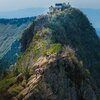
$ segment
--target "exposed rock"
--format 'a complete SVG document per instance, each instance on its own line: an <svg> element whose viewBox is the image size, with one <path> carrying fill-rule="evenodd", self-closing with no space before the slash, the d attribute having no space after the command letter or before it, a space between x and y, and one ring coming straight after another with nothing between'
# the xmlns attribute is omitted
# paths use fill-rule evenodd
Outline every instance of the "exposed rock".
<svg viewBox="0 0 100 100"><path fill-rule="evenodd" d="M65 56L65 57L54 58L57 60L54 60L50 63L48 63L45 70L44 69L44 74L40 75L38 73L37 78L34 74L29 80L29 81L26 86L27 86L23 91L22 90L18 96L17 95L18 100L20 99L25 100L96 100L96 97L94 92L90 84L86 83L86 79L82 78L84 79L81 78L83 75L81 71L83 71L86 69L80 67L78 64L72 66L69 59ZM74 63L76 62L71 62Z"/></svg>
<svg viewBox="0 0 100 100"><path fill-rule="evenodd" d="M16 60L17 57L20 52L20 40L24 31L24 30L28 28L32 22L34 18L23 18L21 19L0 19L0 67L10 67L10 65L15 64Z"/></svg>
<svg viewBox="0 0 100 100"><path fill-rule="evenodd" d="M19 59L18 60L15 67L17 66L18 70L18 72L23 73L24 73L27 78L26 79L26 84L22 90L15 95L11 95L13 96L19 100L33 100L31 99L38 100L96 100L96 94L94 85L95 86L96 86L95 81L92 79L95 78L98 84L97 85L99 88L99 81L100 83L99 74L99 70L95 69L100 65L100 40L97 36L95 30L92 26L89 21L83 13L79 10L74 8L71 8L66 11L55 13L51 16L47 15L38 16L34 22L32 24L24 33L21 40L21 45L23 53ZM42 32L42 37L41 35ZM50 53L49 55L47 54Z"/></svg>
<svg viewBox="0 0 100 100"><path fill-rule="evenodd" d="M17 83L19 83L23 81L24 80L24 76L23 73L20 73L16 78Z"/></svg>

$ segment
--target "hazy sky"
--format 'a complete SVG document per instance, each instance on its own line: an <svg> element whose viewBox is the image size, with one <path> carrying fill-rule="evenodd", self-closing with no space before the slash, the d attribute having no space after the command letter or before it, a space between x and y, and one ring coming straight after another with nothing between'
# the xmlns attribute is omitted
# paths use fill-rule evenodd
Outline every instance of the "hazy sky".
<svg viewBox="0 0 100 100"><path fill-rule="evenodd" d="M57 2L65 2L69 1L70 2L72 6L84 8L91 8L100 9L100 0L0 0L0 12L3 11L1 12L6 11L14 10L27 8L42 7L47 7Z"/></svg>

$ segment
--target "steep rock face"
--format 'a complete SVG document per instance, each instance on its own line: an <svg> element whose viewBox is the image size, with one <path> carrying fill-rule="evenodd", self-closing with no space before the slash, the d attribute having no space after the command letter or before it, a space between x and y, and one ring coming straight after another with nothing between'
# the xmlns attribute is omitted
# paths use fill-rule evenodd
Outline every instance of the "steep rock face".
<svg viewBox="0 0 100 100"><path fill-rule="evenodd" d="M34 18L24 18L20 19L0 19L0 66L3 67L9 67L10 65L15 63L16 59L17 56L20 51L20 39L22 35L22 34L27 27L29 27Z"/></svg>
<svg viewBox="0 0 100 100"><path fill-rule="evenodd" d="M77 9L71 8L66 11L57 13L58 14L48 15L50 16L44 15L46 16L41 16L37 17L37 20L35 20L34 28L33 31L34 33L38 31L39 30L44 27L46 28L50 28L52 30L51 37L52 41L58 43L60 43L64 45L71 45L76 50L79 57L83 60L85 65L88 67L94 66L94 65L98 66L99 64L100 57L100 53L98 52L100 49L100 40L96 33L95 29L92 26L92 25L87 18L81 11ZM23 46L26 46L22 44L22 48L23 50ZM28 34L27 32L26 34ZM22 42L23 44L23 41ZM89 59L90 58L92 59Z"/></svg>
<svg viewBox="0 0 100 100"><path fill-rule="evenodd" d="M21 51L24 52L25 52L25 51L29 46L30 42L32 41L33 37L35 34L36 33L44 27L47 27L49 24L49 17L46 15L41 16L43 15L39 16L36 17L36 18L28 29L24 32L22 37L21 40Z"/></svg>
<svg viewBox="0 0 100 100"><path fill-rule="evenodd" d="M7 98L17 100L72 100L96 100L96 92L95 94L96 86L95 81L93 81L92 76L96 78L96 82L98 78L98 86L99 84L99 71L95 68L99 68L99 63L100 58L99 53L100 45L100 41L95 32L95 30L89 22L85 15L80 11L74 8L70 8L65 11L55 13L51 15L47 15L39 16L34 20L32 24L24 33L21 40L21 49L23 53L18 59L16 65L13 66L11 70L7 72L11 74L6 74L5 81L4 80L0 82L1 86L0 89L0 94L1 94L0 98L2 98L6 100ZM6 82L7 80L9 84L5 84L6 88L5 86L1 84ZM88 69L90 69L90 73L89 71ZM73 49L69 48L72 47ZM96 72L97 74L94 73Z"/></svg>
<svg viewBox="0 0 100 100"><path fill-rule="evenodd" d="M37 74L37 76L34 74L29 78L27 83L25 89L20 92L16 97L16 99L21 100L19 99L26 100L61 100L96 100L96 96L92 87L89 82L90 82L89 77L91 77L87 73L86 69L84 69L80 63L79 63L75 57L71 58L67 56L64 54L58 56L54 54L53 54L48 57L47 58L43 57L38 59L34 66L36 66L36 64L40 66L39 68L42 68L44 70L43 74ZM45 64L44 59L47 62ZM70 53L72 53L71 51ZM45 59L48 59L46 60ZM44 62L44 65L43 63Z"/></svg>
<svg viewBox="0 0 100 100"><path fill-rule="evenodd" d="M76 52L79 59L81 59L86 67L89 68L94 78L96 78L97 83L100 83L99 77L100 75L100 56L100 40L96 33L96 32L92 25L84 14L79 10L74 8L70 8L63 12L61 12L50 15L41 16L37 17L37 20L35 20L34 25L33 33L36 33L38 30L39 34L40 34L43 27L45 28L49 28L51 31L45 39L50 43L59 43L63 45L69 45L73 48L74 48ZM22 44L22 50L26 45L24 43L25 37L23 37ZM27 32L26 34L28 34ZM24 50L25 52L25 49ZM98 85L99 87L99 84Z"/></svg>
<svg viewBox="0 0 100 100"><path fill-rule="evenodd" d="M11 86L6 86L6 90L4 90L1 92L0 93L0 99L3 100L7 100L5 99L12 100L96 100L96 96L94 90L94 89L91 84L90 74L87 69L84 68L82 64L75 56L74 52L71 48L67 47L66 48L62 53L55 54L51 54L51 55L38 58L38 59L33 65L33 70L31 76L27 79L26 83L25 80L25 79L18 82L17 78L16 76L16 81L15 81L9 85ZM38 73L34 70L39 69L40 71ZM21 79L22 74L18 75ZM43 71L42 73L40 72ZM23 84L24 81L25 83ZM19 87L21 88L18 88Z"/></svg>

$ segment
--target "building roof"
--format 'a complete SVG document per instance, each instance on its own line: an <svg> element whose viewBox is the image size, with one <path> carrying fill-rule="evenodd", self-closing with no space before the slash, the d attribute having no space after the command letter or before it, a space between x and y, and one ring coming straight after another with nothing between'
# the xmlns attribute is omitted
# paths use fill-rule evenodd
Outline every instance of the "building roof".
<svg viewBox="0 0 100 100"><path fill-rule="evenodd" d="M63 4L61 3L56 3L55 6L63 6Z"/></svg>

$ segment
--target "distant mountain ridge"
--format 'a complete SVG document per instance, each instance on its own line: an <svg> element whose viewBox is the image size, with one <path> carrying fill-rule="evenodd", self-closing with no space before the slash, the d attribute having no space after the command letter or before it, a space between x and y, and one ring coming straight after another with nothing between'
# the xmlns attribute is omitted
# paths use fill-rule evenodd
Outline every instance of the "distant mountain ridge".
<svg viewBox="0 0 100 100"><path fill-rule="evenodd" d="M0 12L0 18L19 18L30 17L39 15L44 14L47 12L47 8L25 8L27 9L22 9L14 11L4 12ZM87 16L92 23L95 28L96 28L97 33L100 37L99 33L100 34L100 32L98 32L98 30L100 27L100 9L95 9L85 8L81 8L81 9Z"/></svg>
<svg viewBox="0 0 100 100"><path fill-rule="evenodd" d="M28 17L24 18L12 18L8 19L4 18L0 19L0 24L7 25L7 24L11 25L15 25L20 26L23 24L27 23L29 20L30 22L36 17Z"/></svg>
<svg viewBox="0 0 100 100"><path fill-rule="evenodd" d="M4 12L0 12L0 18L19 18L30 17L40 15L45 13L47 9L48 8L25 8L27 9L23 9L14 11Z"/></svg>

